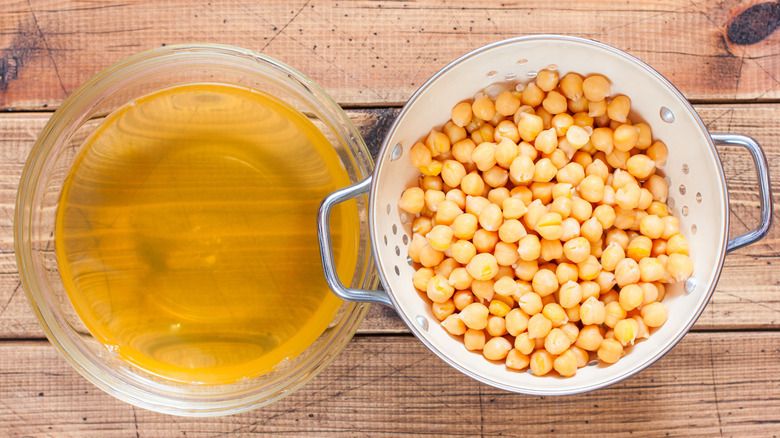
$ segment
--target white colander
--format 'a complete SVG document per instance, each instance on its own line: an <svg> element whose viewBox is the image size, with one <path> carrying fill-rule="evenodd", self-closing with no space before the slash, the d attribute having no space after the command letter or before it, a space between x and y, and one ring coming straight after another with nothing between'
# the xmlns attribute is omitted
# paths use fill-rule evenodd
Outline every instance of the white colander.
<svg viewBox="0 0 780 438"><path fill-rule="evenodd" d="M710 134L694 110L681 93L656 71L634 57L606 45L584 39L559 36L532 36L501 41L476 50L456 60L427 81L406 104L384 140L373 176L357 184L332 194L323 201L318 219L323 266L331 289L343 299L379 303L394 307L411 330L428 348L453 367L484 383L513 392L541 395L559 395L579 393L601 388L631 376L659 359L683 337L703 311L715 288L727 252L759 240L767 233L771 222L772 204L766 159L760 146L749 137L731 134ZM690 246L690 255L694 263L694 276L684 283L668 287L664 302L669 309L669 320L648 338L629 348L626 355L616 364L605 366L593 361L570 378L536 377L529 373L510 370L502 363L489 362L481 354L467 351L461 340L447 333L432 314L429 301L413 287L412 276L415 271L407 254L413 217L398 210L397 203L404 189L418 184L418 171L409 161L408 152L414 143L421 140L434 127L441 127L448 119L454 105L493 85L528 81L543 68L557 68L561 73L604 74L611 82L611 93L628 95L632 102L631 120L644 120L651 126L654 138L664 141L669 151L667 162L662 169L669 183L669 203ZM370 236L384 291L358 290L344 287L336 276L330 244L328 217L333 204L368 193ZM755 230L733 239L728 239L729 222L728 195L722 167L713 142L743 146L750 152L756 165L761 199L761 222Z"/></svg>

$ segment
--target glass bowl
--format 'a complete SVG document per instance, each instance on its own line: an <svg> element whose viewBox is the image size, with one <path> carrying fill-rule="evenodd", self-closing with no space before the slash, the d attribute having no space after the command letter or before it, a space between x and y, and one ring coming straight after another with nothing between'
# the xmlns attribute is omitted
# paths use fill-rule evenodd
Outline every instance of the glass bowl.
<svg viewBox="0 0 780 438"><path fill-rule="evenodd" d="M36 316L50 341L78 372L102 390L133 405L163 413L191 416L212 416L238 413L270 403L299 388L329 364L351 338L367 312L368 305L344 301L325 331L302 353L258 377L221 385L200 385L175 382L155 376L131 365L114 354L91 335L77 315L63 286L54 249L55 218L63 182L84 141L106 116L127 103L156 90L184 84L205 82L248 87L274 96L306 115L330 142L353 183L368 177L373 169L372 159L358 131L337 103L315 84L298 72L282 63L266 56L230 46L198 44L162 47L133 56L99 73L68 97L50 119L31 151L20 181L15 214L15 247L21 283ZM357 261L351 287L374 288L378 281L367 237L359 241ZM368 236L368 219L364 212L359 218L359 236ZM358 211L366 212L366 199L358 199Z"/></svg>

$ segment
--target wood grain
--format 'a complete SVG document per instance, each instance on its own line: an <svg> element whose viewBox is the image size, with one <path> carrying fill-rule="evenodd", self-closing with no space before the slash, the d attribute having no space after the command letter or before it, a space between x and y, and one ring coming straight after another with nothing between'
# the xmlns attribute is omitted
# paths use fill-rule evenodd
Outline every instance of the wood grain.
<svg viewBox="0 0 780 438"><path fill-rule="evenodd" d="M359 336L353 340L331 366L297 392L270 406L230 417L202 419L169 417L133 407L102 393L71 369L52 347L43 342L0 342L0 422L5 436L196 437L215 437L227 435L299 436L303 430L314 436L492 436L598 436L605 437L682 435L696 437L729 436L777 436L780 425L780 380L776 371L780 356L780 333L747 333L691 333L662 360L634 377L606 389L576 396L538 397L508 393L479 383L449 367L409 336Z"/></svg>
<svg viewBox="0 0 780 438"><path fill-rule="evenodd" d="M676 84L689 99L704 101L777 99L780 95L780 35L776 32L752 45L730 43L726 29L752 3L729 0L721 2L674 0L663 2L625 2L620 0L569 2L528 1L522 2L491 2L421 0L416 2L377 1L273 0L263 2L190 0L85 3L75 0L5 0L0 18L0 108L14 110L52 108L96 72L127 56L151 48L178 43L206 42L231 44L266 53L292 65L321 85L343 105L381 106L402 104L431 75L459 56L488 43L522 35L558 33L594 39L615 46L647 62Z"/></svg>
<svg viewBox="0 0 780 438"><path fill-rule="evenodd" d="M780 262L780 227L776 223L761 242L728 255L719 284L711 302L696 324L695 329L763 329L780 327L780 271L777 267ZM49 116L48 112L47 113L5 114L0 117L0 338L39 338L42 334L30 310L18 280L13 244L13 215L16 191L24 163L35 139ZM774 181L780 181L780 129L775 122L779 104L735 104L731 105L700 105L696 108L711 131L736 132L751 135L762 143L770 164L770 174ZM719 148L730 191L732 215L731 236L744 233L758 221L758 197L755 173L751 159L744 150L734 147ZM397 109L349 110L350 116L367 140L373 154L377 153L385 133L394 119ZM407 333L408 329L395 314L393 310L375 306L361 328L361 333ZM775 184L775 199L778 190Z"/></svg>

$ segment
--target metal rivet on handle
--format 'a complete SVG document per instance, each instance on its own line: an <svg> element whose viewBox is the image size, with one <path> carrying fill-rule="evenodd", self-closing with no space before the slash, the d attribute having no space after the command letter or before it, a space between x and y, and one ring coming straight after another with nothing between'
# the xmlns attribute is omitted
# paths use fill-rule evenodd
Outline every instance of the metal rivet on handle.
<svg viewBox="0 0 780 438"><path fill-rule="evenodd" d="M663 121L667 123L672 123L675 121L675 117L671 110L666 107L661 107L660 112L660 116Z"/></svg>
<svg viewBox="0 0 780 438"><path fill-rule="evenodd" d="M399 143L394 146L394 147L391 153L390 160L394 161L398 160L401 156L403 152L403 149L400 143Z"/></svg>
<svg viewBox="0 0 780 438"><path fill-rule="evenodd" d="M697 284L697 280L696 277L690 277L685 281L684 286L685 293L688 294L692 293L695 289Z"/></svg>
<svg viewBox="0 0 780 438"><path fill-rule="evenodd" d="M427 331L428 331L429 324L428 326L428 320L424 317L420 315L419 315L415 317L415 320L417 324L422 330Z"/></svg>

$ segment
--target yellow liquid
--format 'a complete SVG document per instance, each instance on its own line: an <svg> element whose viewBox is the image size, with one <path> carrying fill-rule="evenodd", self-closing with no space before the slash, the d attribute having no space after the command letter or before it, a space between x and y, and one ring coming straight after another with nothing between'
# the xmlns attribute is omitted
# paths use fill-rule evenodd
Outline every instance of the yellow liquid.
<svg viewBox="0 0 780 438"><path fill-rule="evenodd" d="M91 333L124 360L157 376L183 382L210 384L227 383L264 374L276 365L301 353L326 329L342 302L328 290L321 267L316 227L317 206L328 193L351 183L331 144L306 117L279 100L251 89L215 84L193 84L170 88L145 96L109 115L86 141L66 179L57 212L56 247L60 272L74 308ZM339 276L349 283L357 258L357 212L354 202L340 204L334 211L331 228Z"/></svg>

